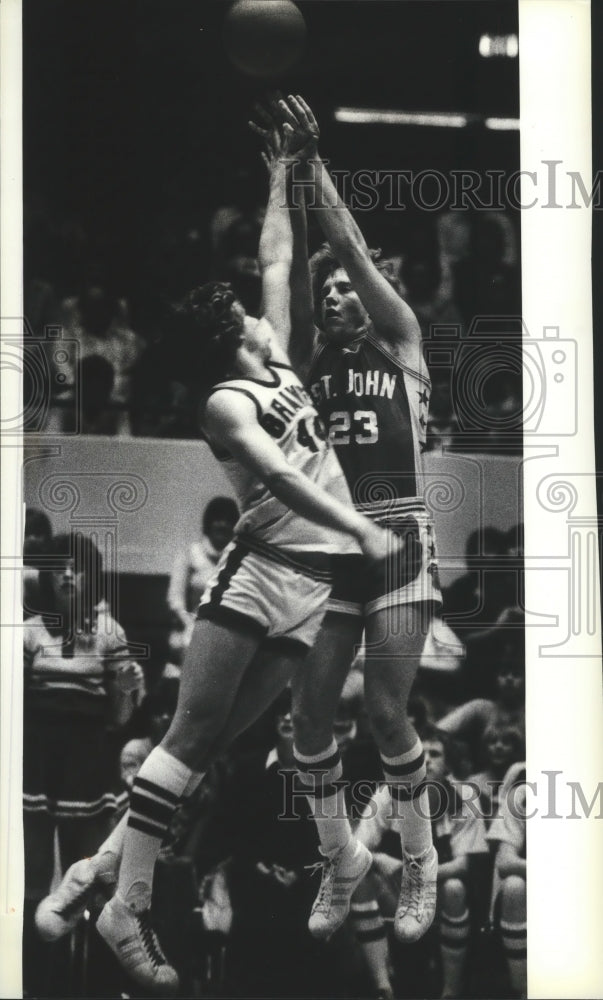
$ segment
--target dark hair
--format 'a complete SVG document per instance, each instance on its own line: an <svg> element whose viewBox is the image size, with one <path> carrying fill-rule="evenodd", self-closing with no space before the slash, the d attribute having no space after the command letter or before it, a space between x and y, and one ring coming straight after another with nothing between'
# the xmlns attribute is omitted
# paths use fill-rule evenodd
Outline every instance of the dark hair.
<svg viewBox="0 0 603 1000"><path fill-rule="evenodd" d="M484 763L487 763L487 749L486 745L489 740L496 736L500 736L506 739L513 744L512 755L512 762L522 761L525 756L525 736L522 728L518 725L508 721L502 717L495 717L487 726L482 735L481 755Z"/></svg>
<svg viewBox="0 0 603 1000"><path fill-rule="evenodd" d="M241 344L244 325L242 317L233 315L232 307L237 300L229 283L213 281L191 290L174 309L179 343L175 350L182 352L181 360L183 371L187 371L187 378L202 388L209 388L226 377L233 367L237 350Z"/></svg>
<svg viewBox="0 0 603 1000"><path fill-rule="evenodd" d="M216 521L226 521L234 526L239 518L239 512L236 502L231 498L219 496L210 500L204 511L202 521L202 530L206 535L211 525Z"/></svg>
<svg viewBox="0 0 603 1000"><path fill-rule="evenodd" d="M104 595L104 580L102 555L90 537L74 531L68 534L57 535L52 540L45 563L45 568L39 571L40 612L50 634L59 634L63 629L63 623L56 624L56 598L54 586L53 573L64 568L68 562L73 561L76 572L84 571L84 580L81 594L73 610L73 622L79 626L91 619L93 611Z"/></svg>
<svg viewBox="0 0 603 1000"><path fill-rule="evenodd" d="M25 536L30 535L41 536L48 540L51 538L52 534L50 519L44 512L37 509L26 507L24 532Z"/></svg>
<svg viewBox="0 0 603 1000"><path fill-rule="evenodd" d="M482 556L488 551L492 551L497 555L502 555L506 550L506 537L504 533L491 525L486 527L472 531L468 536L466 541L465 554L467 558Z"/></svg>
<svg viewBox="0 0 603 1000"><path fill-rule="evenodd" d="M321 312L322 287L327 278L337 270L343 266L336 257L328 243L324 243L313 255L310 260L310 268L315 320L316 325L320 327L322 319ZM380 249L368 249L370 258L380 272L400 296L402 290L400 281L396 274L394 265L392 261L382 257Z"/></svg>

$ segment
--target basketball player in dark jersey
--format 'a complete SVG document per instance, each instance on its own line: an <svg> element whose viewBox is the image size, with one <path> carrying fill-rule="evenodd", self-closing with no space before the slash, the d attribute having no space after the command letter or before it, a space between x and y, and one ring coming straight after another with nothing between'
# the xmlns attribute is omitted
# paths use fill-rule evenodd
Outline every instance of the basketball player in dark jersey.
<svg viewBox="0 0 603 1000"><path fill-rule="evenodd" d="M425 934L435 913L437 854L432 842L422 746L405 708L419 663L434 606L442 602L438 581L434 531L423 501L421 454L424 449L430 382L422 353L419 322L401 297L389 268L368 246L317 153L318 127L310 109L301 97L271 102L271 113L258 109L261 125L251 124L270 146L273 123L290 126L296 162L290 165L289 192L294 239L294 259L292 271L292 354L298 371L305 367L307 385L339 457L357 510L406 537L405 555L410 559L414 541L422 543L422 558L409 578L409 561L375 587L367 576L361 556L354 574L347 567L335 578L327 615L304 671L296 674L293 683L293 713L297 765L313 808L324 857L322 883L308 927L315 936L328 939L347 916L352 888L348 883L346 855L352 835L340 784L341 767L333 734L333 720L342 685L364 630L366 646L365 701L390 789L403 849L402 889L393 928L400 941L411 942ZM311 260L313 290L308 269L305 212L297 204L302 192L309 210L315 211L328 243Z"/></svg>
<svg viewBox="0 0 603 1000"><path fill-rule="evenodd" d="M150 911L154 866L164 837L178 804L198 787L209 764L280 692L318 635L330 590L330 554L344 552L352 559L362 552L379 577L403 547L395 537L354 510L343 473L309 396L289 365L290 302L289 283L292 253L292 232L286 201L286 128L282 142L270 163L270 193L260 244L264 315L259 320L248 316L228 285L214 282L191 291L181 306L189 335L191 377L201 391L200 429L231 478L242 515L203 598L183 667L177 709L167 734L144 762L133 784L128 813L98 852L114 855L119 864L116 892L96 922L98 931L135 982L149 993L173 994L179 989L178 975L165 958L153 926ZM38 926L48 941L61 936L84 910L96 867L77 862L39 915ZM346 852L356 886L371 865L371 852L355 841Z"/></svg>

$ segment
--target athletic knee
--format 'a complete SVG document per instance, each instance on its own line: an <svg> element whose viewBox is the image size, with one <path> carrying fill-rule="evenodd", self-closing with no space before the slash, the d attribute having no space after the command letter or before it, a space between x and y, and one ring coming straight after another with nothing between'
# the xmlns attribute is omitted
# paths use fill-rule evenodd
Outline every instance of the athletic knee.
<svg viewBox="0 0 603 1000"><path fill-rule="evenodd" d="M215 745L224 725L224 719L222 713L210 711L202 706L176 714L169 729L162 742L163 748L193 769L198 769L207 762L211 749Z"/></svg>
<svg viewBox="0 0 603 1000"><path fill-rule="evenodd" d="M508 875L503 879L501 889L503 904L507 903L512 905L524 903L526 894L526 884L524 879L519 875Z"/></svg>
<svg viewBox="0 0 603 1000"><path fill-rule="evenodd" d="M465 912L467 901L467 892L463 881L457 878L449 878L444 880L439 889L441 900L441 907L443 911L452 916L459 916Z"/></svg>

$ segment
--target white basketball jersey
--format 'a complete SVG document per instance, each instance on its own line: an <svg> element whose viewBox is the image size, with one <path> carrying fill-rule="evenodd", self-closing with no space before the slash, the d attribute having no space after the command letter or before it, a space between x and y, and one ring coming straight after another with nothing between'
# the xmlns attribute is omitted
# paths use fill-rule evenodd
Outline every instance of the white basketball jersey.
<svg viewBox="0 0 603 1000"><path fill-rule="evenodd" d="M268 366L271 379L239 378L220 383L213 388L211 394L226 389L241 392L253 401L256 407L258 422L280 447L289 463L316 485L340 501L351 505L350 493L334 450L327 440L327 433L307 392L291 368L271 361ZM263 541L283 549L335 553L351 553L360 551L358 544L349 534L315 524L295 513L274 497L260 479L207 438L214 454L222 463L235 491L242 514L234 532L251 534Z"/></svg>

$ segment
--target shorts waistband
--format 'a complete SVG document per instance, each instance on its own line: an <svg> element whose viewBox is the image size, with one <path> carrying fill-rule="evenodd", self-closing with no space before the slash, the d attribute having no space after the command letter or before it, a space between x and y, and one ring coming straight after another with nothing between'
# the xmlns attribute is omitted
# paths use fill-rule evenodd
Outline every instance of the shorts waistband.
<svg viewBox="0 0 603 1000"><path fill-rule="evenodd" d="M254 553L270 561L291 569L318 582L323 582L328 584L332 583L332 564L330 555L321 552L307 551L291 551L280 549L249 534L243 532L235 536L235 544L241 548Z"/></svg>
<svg viewBox="0 0 603 1000"><path fill-rule="evenodd" d="M371 518L391 516L402 516L408 514L427 514L427 509L423 497L409 497L407 498L390 498L383 500L379 500L368 503L354 505L357 511Z"/></svg>

